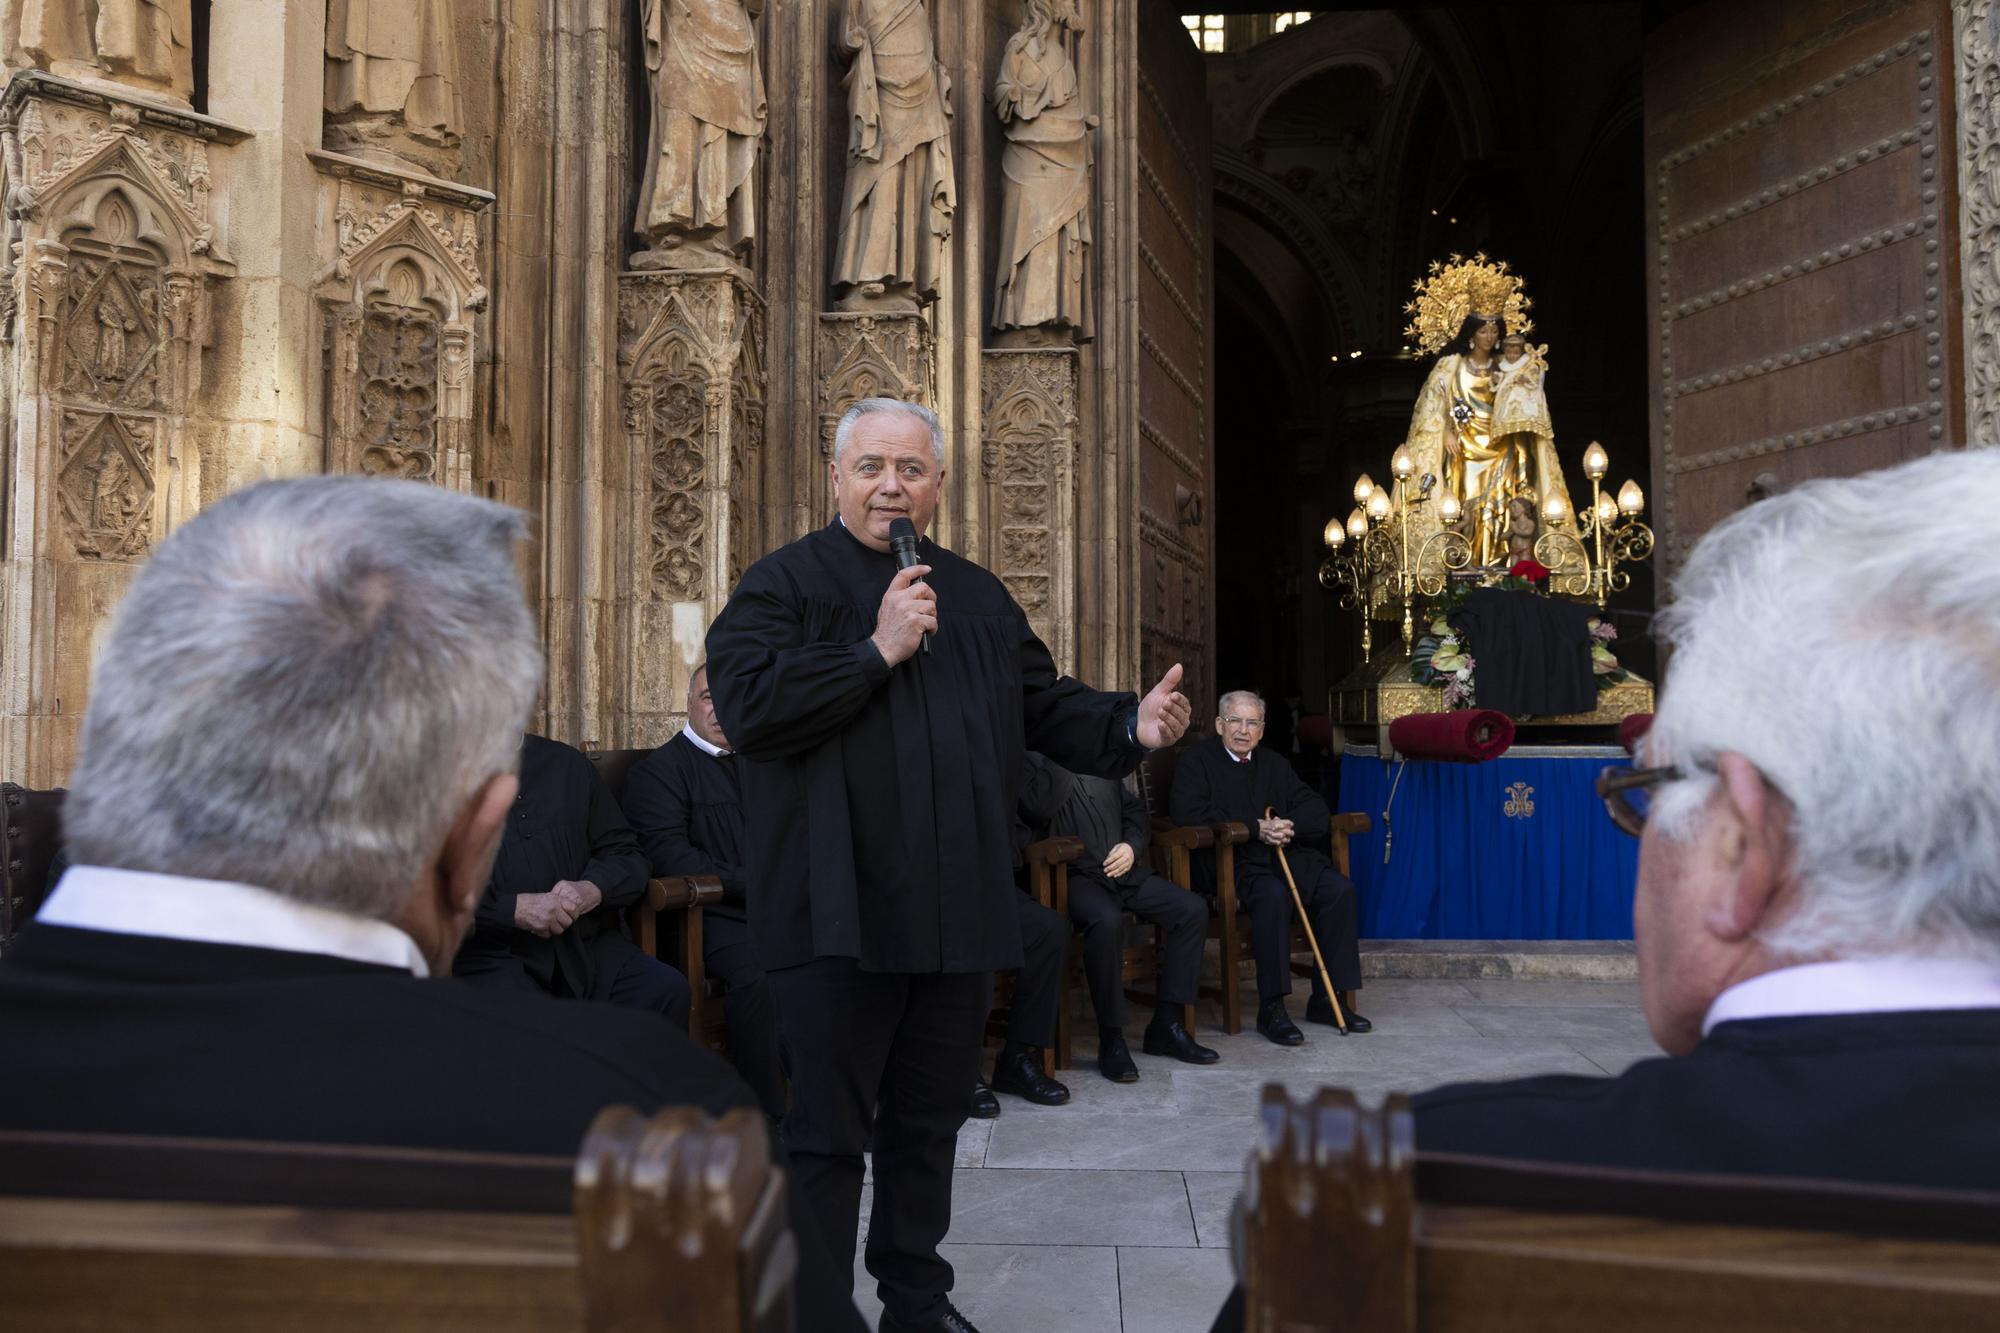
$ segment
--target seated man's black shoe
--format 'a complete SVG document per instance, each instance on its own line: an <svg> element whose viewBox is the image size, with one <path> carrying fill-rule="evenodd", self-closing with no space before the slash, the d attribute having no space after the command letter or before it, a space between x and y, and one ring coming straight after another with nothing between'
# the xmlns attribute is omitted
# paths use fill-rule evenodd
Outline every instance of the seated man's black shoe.
<svg viewBox="0 0 2000 1333"><path fill-rule="evenodd" d="M908 1324L894 1319L885 1311L879 1323L879 1333L978 1333L976 1327L956 1308L947 1302L943 1312L934 1319L920 1324Z"/></svg>
<svg viewBox="0 0 2000 1333"><path fill-rule="evenodd" d="M971 1099L969 1114L973 1119L995 1119L1001 1114L1001 1106L993 1091L983 1079L976 1079Z"/></svg>
<svg viewBox="0 0 2000 1333"><path fill-rule="evenodd" d="M1126 1084L1138 1082L1140 1075L1122 1033L1114 1028L1100 1028L1098 1067L1104 1077L1116 1083Z"/></svg>
<svg viewBox="0 0 2000 1333"><path fill-rule="evenodd" d="M1256 1025L1259 1032L1273 1042L1285 1046L1297 1046L1304 1043L1304 1035L1288 1016L1282 999L1268 1002L1260 1007Z"/></svg>
<svg viewBox="0 0 2000 1333"><path fill-rule="evenodd" d="M1219 1053L1198 1043L1179 1019L1163 1024L1156 1020L1149 1024L1144 1033L1143 1048L1146 1054L1170 1057L1187 1063L1204 1065L1216 1063L1219 1059Z"/></svg>
<svg viewBox="0 0 2000 1333"><path fill-rule="evenodd" d="M1038 1048L1023 1047L1016 1050L1004 1050L996 1063L991 1085L995 1091L1013 1094L1040 1105L1050 1106L1066 1104L1071 1096L1066 1086L1043 1073Z"/></svg>
<svg viewBox="0 0 2000 1333"><path fill-rule="evenodd" d="M1353 992L1343 992L1340 997L1342 1012L1346 1020L1347 1030L1350 1034L1363 1034L1372 1030L1372 1023L1353 1008L1351 997ZM1324 996L1315 994L1309 1000L1306 1012L1307 1021L1338 1027L1332 1006Z"/></svg>

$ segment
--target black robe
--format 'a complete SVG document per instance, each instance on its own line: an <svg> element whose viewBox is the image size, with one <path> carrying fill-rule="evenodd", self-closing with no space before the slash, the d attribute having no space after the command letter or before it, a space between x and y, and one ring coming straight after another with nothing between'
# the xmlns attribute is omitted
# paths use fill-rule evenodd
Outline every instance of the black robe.
<svg viewBox="0 0 2000 1333"><path fill-rule="evenodd" d="M1286 860L1302 889L1331 861L1306 843L1327 838L1331 815L1323 798L1305 784L1281 754L1260 745L1245 765L1230 757L1220 735L1210 735L1188 747L1174 765L1169 800L1170 816L1176 825L1207 825L1226 822L1244 823L1251 831L1251 840L1234 848L1236 874L1281 874L1271 847L1256 838L1256 823L1268 806L1294 824L1294 842L1286 847Z"/></svg>
<svg viewBox="0 0 2000 1333"><path fill-rule="evenodd" d="M1075 771L1122 778L1143 754L1129 738L1137 701L1129 693L1099 693L1059 673L998 578L927 539L918 548L937 594L940 623L930 651L890 668L868 640L897 562L855 540L837 520L753 564L707 636L709 681L719 720L741 757L750 880L760 887L750 906L751 930L767 970L830 956L855 958L867 972L962 973L1019 967L1022 951L1012 898L1012 829L1025 745L1041 750Z"/></svg>
<svg viewBox="0 0 2000 1333"><path fill-rule="evenodd" d="M701 874L718 876L724 887L724 902L704 909L707 914L744 920L747 899L742 810L736 765L744 762L732 755L720 757L709 755L680 733L635 765L627 778L622 804L657 875Z"/></svg>
<svg viewBox="0 0 2000 1333"><path fill-rule="evenodd" d="M558 972L576 997L602 999L610 978L598 976L592 946L602 935L619 932L621 911L643 896L648 880L648 862L620 808L590 761L573 747L533 734L524 737L520 768L520 790L510 812L491 875L460 957L510 953L522 959L533 977L547 989ZM516 898L521 894L545 893L562 880L587 880L598 887L604 900L557 937L545 939L515 925Z"/></svg>

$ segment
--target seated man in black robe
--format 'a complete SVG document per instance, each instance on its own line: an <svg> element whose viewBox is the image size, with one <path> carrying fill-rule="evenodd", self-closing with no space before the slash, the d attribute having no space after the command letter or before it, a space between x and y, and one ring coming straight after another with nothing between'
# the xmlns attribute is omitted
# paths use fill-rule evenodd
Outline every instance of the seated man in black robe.
<svg viewBox="0 0 2000 1333"><path fill-rule="evenodd" d="M1245 690L1223 695L1214 736L1191 745L1175 765L1169 805L1171 817L1178 826L1239 822L1256 831L1253 840L1235 847L1235 883L1239 906L1250 915L1259 994L1257 1029L1275 1044L1298 1045L1305 1039L1284 1008L1291 989L1290 930L1296 907L1272 849L1282 846L1352 1033L1367 1033L1373 1025L1354 1009L1353 992L1361 986L1354 887L1323 854L1296 842L1326 836L1331 816L1323 799L1305 785L1281 754L1262 748L1266 709L1262 698ZM1331 1025L1337 1020L1317 974L1305 1014L1309 1021Z"/></svg>
<svg viewBox="0 0 2000 1333"><path fill-rule="evenodd" d="M1143 1050L1194 1064L1215 1064L1219 1054L1197 1043L1184 1025L1183 1008L1194 1001L1209 912L1205 899L1152 872L1142 861L1149 841L1150 817L1143 801L1125 785L1104 778L1073 774L1042 755L1030 751L1023 800L1023 817L1056 836L1075 836L1084 843L1084 855L1068 867L1067 886L1069 919L1081 931L1083 967L1099 1025L1098 1069L1105 1078L1121 1083L1136 1082L1140 1075L1124 1037L1123 933L1125 911L1164 930L1156 1008L1144 1035Z"/></svg>
<svg viewBox="0 0 2000 1333"><path fill-rule="evenodd" d="M704 909L703 959L707 972L721 981L730 1057L774 1119L785 1112L785 1082L774 1002L749 935L746 912L750 889L744 868L744 823L736 757L714 713L705 666L697 668L689 682L686 723L682 732L635 765L627 778L623 804L656 876L697 874L718 876L724 886L724 901Z"/></svg>
<svg viewBox="0 0 2000 1333"><path fill-rule="evenodd" d="M520 785L471 934L454 962L454 974L474 985L540 991L566 998L595 1000L655 1011L684 1029L690 1005L689 983L678 970L640 950L625 934L618 914L643 896L649 876L646 859L621 810L590 761L575 748L530 733L522 738Z"/></svg>
<svg viewBox="0 0 2000 1333"><path fill-rule="evenodd" d="M0 968L0 1129L388 1146L572 1156L601 1108L693 1106L713 1114L757 1103L735 1072L654 1013L552 999L531 989L478 989L444 978L478 906L516 793L522 730L538 695L544 658L515 564L524 515L436 485L368 477L313 477L257 484L213 503L160 543L132 581L96 661L77 765L64 810L64 842L74 862ZM820 1326L859 1331L849 1272L831 1262L803 1200L790 1200L801 1260L799 1306ZM271 1179L270 1202L283 1202L286 1181Z"/></svg>

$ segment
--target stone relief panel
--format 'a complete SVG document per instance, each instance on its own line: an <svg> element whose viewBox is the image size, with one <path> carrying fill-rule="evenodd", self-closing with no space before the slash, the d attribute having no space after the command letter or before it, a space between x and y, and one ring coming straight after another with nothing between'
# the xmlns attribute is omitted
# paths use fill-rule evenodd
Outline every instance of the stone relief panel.
<svg viewBox="0 0 2000 1333"><path fill-rule="evenodd" d="M2000 154L2000 7L1991 0L1954 0L1955 68L1959 105L1957 120L1960 197L1959 227L1963 280L1963 329L1966 439L1982 443L2000 440L2000 257Z"/></svg>
<svg viewBox="0 0 2000 1333"><path fill-rule="evenodd" d="M1066 671L1074 666L1075 573L1073 527L1077 437L1076 397L1079 372L1077 354L1067 349L989 350L982 357L982 473L990 493L997 534L993 568L1027 615L1030 624Z"/></svg>
<svg viewBox="0 0 2000 1333"><path fill-rule="evenodd" d="M821 462L830 462L838 420L853 403L869 397L886 396L932 405L934 343L928 323L918 314L839 313L821 313L817 351ZM811 486L815 524L830 520L831 502L823 483Z"/></svg>
<svg viewBox="0 0 2000 1333"><path fill-rule="evenodd" d="M69 544L78 556L95 560L132 561L143 556L151 544L153 533L155 422L150 418L117 414L76 412L65 415L61 429L61 461L57 484L57 498Z"/></svg>
<svg viewBox="0 0 2000 1333"><path fill-rule="evenodd" d="M470 381L476 354L476 316L488 300L480 269L476 214L492 197L338 155L314 153L321 176L321 228L323 264L315 287L323 310L327 469L427 480L463 491L473 489Z"/></svg>

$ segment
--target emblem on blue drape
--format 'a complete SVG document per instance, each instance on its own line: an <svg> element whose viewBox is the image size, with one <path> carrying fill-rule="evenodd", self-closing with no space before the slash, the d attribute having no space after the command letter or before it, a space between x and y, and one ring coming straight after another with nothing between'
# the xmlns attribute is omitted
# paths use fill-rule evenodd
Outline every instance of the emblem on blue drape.
<svg viewBox="0 0 2000 1333"><path fill-rule="evenodd" d="M1507 799L1502 810L1506 817L1514 819L1532 818L1536 810L1533 800L1535 789L1525 782L1516 781L1506 789Z"/></svg>

